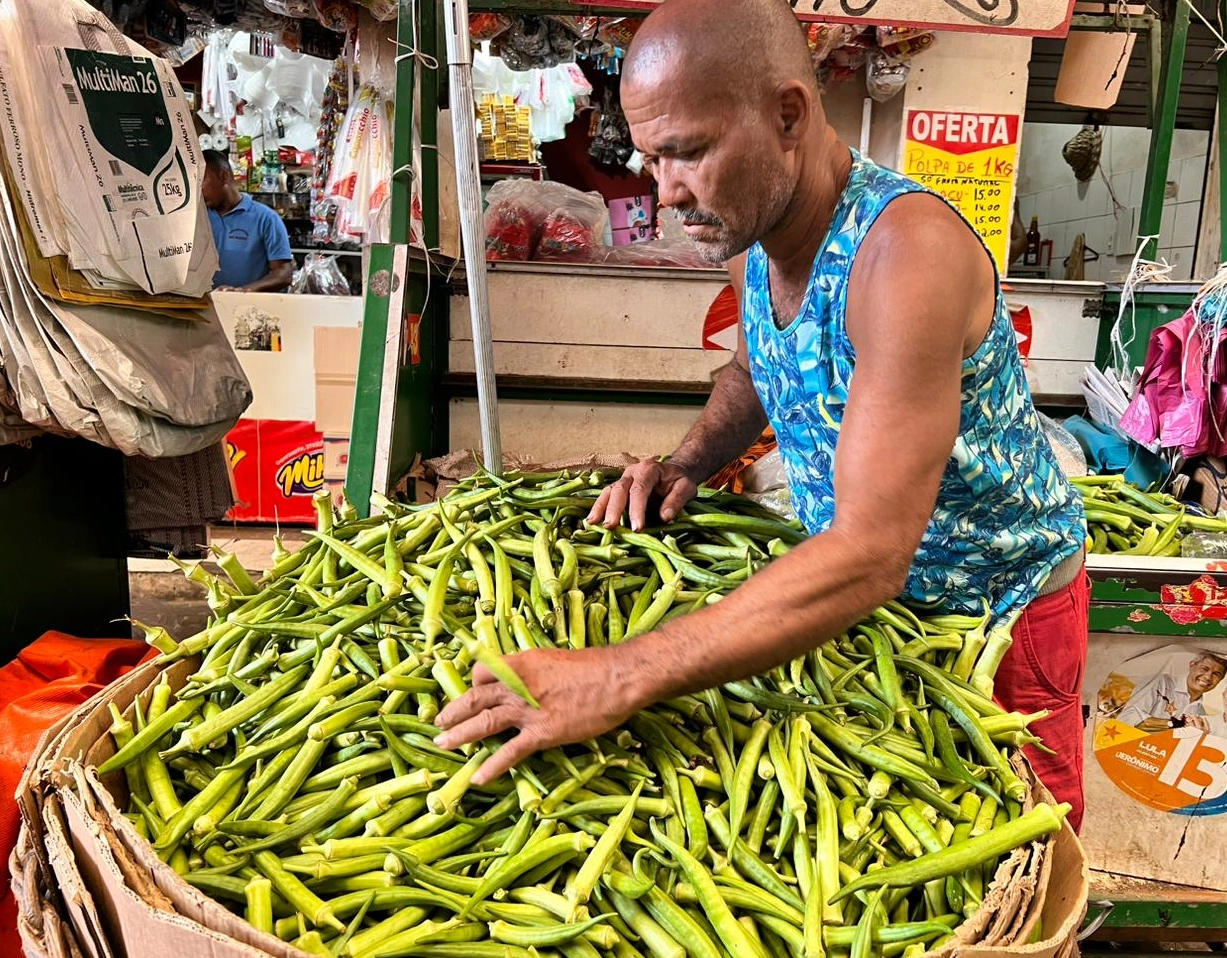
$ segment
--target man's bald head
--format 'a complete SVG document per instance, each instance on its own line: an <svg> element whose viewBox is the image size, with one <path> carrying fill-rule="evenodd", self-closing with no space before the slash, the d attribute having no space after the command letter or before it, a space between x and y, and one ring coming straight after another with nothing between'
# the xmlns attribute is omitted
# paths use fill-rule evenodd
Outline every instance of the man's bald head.
<svg viewBox="0 0 1227 958"><path fill-rule="evenodd" d="M753 107L788 80L803 84L817 101L818 89L804 33L787 0L724 0L716 5L707 0L666 0L646 19L629 49L622 73L622 86L654 86L661 83L681 83L693 87L696 93Z"/></svg>
<svg viewBox="0 0 1227 958"><path fill-rule="evenodd" d="M778 233L804 201L812 200L824 170L832 169L849 155L826 124L804 35L786 0L666 0L648 17L631 46L623 72L620 100L635 144L648 171L655 177L660 205L674 208L703 257L719 263Z"/></svg>

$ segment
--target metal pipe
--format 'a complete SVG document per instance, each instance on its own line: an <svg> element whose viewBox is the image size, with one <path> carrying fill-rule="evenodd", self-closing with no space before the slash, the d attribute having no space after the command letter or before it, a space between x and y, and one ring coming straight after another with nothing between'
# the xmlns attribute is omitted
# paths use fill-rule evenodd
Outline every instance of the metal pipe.
<svg viewBox="0 0 1227 958"><path fill-rule="evenodd" d="M502 455L490 323L490 311L485 258L485 246L472 74L472 58L467 0L443 0L448 65L462 242L469 298L484 465L493 471L502 472Z"/></svg>

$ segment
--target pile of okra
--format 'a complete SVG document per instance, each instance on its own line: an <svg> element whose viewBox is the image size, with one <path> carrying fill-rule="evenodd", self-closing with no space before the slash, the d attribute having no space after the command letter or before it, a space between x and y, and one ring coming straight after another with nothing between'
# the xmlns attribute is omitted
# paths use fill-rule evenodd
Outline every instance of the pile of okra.
<svg viewBox="0 0 1227 958"><path fill-rule="evenodd" d="M1090 552L1097 554L1114 554L1175 557L1182 555L1182 541L1191 531L1227 535L1227 519L1194 514L1180 501L1162 492L1145 492L1118 475L1074 477L1072 481L1082 495L1087 519Z"/></svg>
<svg viewBox="0 0 1227 958"><path fill-rule="evenodd" d="M261 929L318 956L721 958L914 956L939 945L979 906L1003 856L1058 829L1068 806L1024 805L1029 790L1008 761L1012 748L1038 741L1027 726L1041 716L1007 713L992 701L992 674L1010 642L1008 625L961 615L924 615L892 602L834 641L764 676L658 704L596 740L538 754L493 784L472 786L472 775L497 742L452 753L434 745L436 712L467 690L471 666L479 659L516 681L502 656L518 650L620 643L725 595L765 563L803 541L802 531L745 499L705 490L676 522L643 533L587 527L584 520L607 476L481 474L433 504L408 506L378 499L370 519L318 499L318 528L299 552L277 547L271 570L256 581L229 554L216 555L225 577L184 567L207 590L214 617L205 631L179 642L157 627L147 632L167 663L189 659L196 671L176 690L164 678L123 713L112 706L115 755L99 768L126 777L128 819L178 874Z"/></svg>

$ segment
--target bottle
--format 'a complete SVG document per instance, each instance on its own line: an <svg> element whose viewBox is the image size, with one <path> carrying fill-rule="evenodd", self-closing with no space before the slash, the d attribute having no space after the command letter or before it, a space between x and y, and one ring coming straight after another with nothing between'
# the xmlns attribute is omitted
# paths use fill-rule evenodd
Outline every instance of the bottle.
<svg viewBox="0 0 1227 958"><path fill-rule="evenodd" d="M1040 266L1040 248L1041 238L1038 226L1038 216L1032 216L1029 229L1026 234L1026 243L1023 260L1023 264L1027 266Z"/></svg>

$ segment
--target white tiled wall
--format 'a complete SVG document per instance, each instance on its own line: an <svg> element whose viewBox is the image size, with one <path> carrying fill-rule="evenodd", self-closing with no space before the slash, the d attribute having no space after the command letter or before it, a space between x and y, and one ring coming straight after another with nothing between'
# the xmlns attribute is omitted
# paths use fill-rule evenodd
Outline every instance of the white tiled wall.
<svg viewBox="0 0 1227 958"><path fill-rule="evenodd" d="M1061 147L1081 128L1075 125L1026 123L1022 135L1018 193L1024 227L1037 215L1042 238L1053 240L1052 278L1064 276L1062 264L1077 234L1084 233L1086 245L1100 253L1099 261L1085 264L1085 279L1102 281L1119 279L1127 270L1136 246L1136 238L1117 249L1118 219L1133 220L1135 237L1143 190L1150 133L1148 129L1105 127L1101 166L1122 209L1116 209L1103 177L1098 172L1088 183L1078 183L1061 154ZM1172 279L1190 279L1199 219L1209 134L1201 131L1175 131L1168 175L1169 188L1174 184L1176 196L1166 199L1159 241L1160 257L1174 266Z"/></svg>

